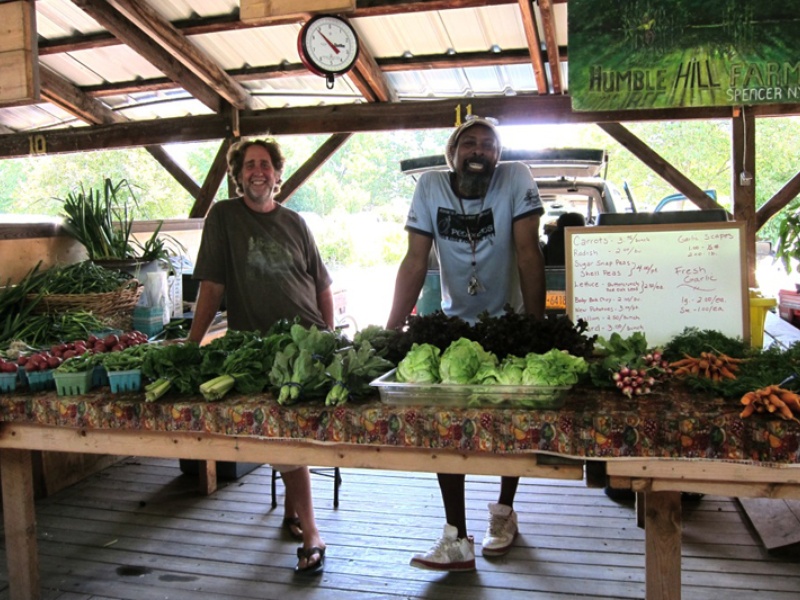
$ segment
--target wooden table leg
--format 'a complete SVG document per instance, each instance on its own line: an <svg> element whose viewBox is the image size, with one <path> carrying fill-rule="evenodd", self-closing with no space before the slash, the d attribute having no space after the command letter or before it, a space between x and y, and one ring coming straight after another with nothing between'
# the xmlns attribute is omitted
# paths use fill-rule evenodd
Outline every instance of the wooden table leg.
<svg viewBox="0 0 800 600"><path fill-rule="evenodd" d="M40 600L38 552L37 548L33 482L32 453L26 450L13 450L5 449L0 451L0 472L2 472L2 492L7 562L11 600Z"/></svg>
<svg viewBox="0 0 800 600"><path fill-rule="evenodd" d="M200 493L206 495L212 495L217 489L217 462L212 460L207 461L201 460L199 462L199 477Z"/></svg>
<svg viewBox="0 0 800 600"><path fill-rule="evenodd" d="M645 539L645 579L647 600L680 600L681 594L681 536L682 530L681 507L681 492L645 492L644 497Z"/></svg>

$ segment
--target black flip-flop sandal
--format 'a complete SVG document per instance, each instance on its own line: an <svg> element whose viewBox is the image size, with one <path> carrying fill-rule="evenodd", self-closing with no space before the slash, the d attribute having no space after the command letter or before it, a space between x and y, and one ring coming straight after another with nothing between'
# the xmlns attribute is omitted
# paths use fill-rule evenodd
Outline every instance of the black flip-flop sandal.
<svg viewBox="0 0 800 600"><path fill-rule="evenodd" d="M292 538L298 541L303 541L303 531L301 525L300 519L297 517L285 517L282 522L282 526L289 534Z"/></svg>
<svg viewBox="0 0 800 600"><path fill-rule="evenodd" d="M306 567L301 567L298 565L295 569L295 573L299 574L308 575L320 574L324 571L325 548L321 548L315 546L310 548L299 547L297 550L297 554L298 560L306 558ZM318 555L319 559L313 563L308 562L314 555Z"/></svg>

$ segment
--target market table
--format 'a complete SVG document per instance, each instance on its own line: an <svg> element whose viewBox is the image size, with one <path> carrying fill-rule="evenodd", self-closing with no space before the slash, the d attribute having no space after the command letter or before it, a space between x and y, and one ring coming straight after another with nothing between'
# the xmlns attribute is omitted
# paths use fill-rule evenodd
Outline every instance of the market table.
<svg viewBox="0 0 800 600"><path fill-rule="evenodd" d="M198 398L174 398L146 404L140 394L111 394L108 390L63 398L52 392L0 395L0 464L11 599L18 600L39 599L38 569L31 451L39 450L267 463L287 463L365 468L579 479L603 469L614 486L636 490L644 503L646 592L647 600L680 599L681 561L681 491L748 497L800 498L800 424L760 417L741 420L736 402L691 393L682 387L668 387L652 395L628 399L614 391L574 387L559 410L522 410L507 408L463 408L386 405L376 398L335 408L309 403L287 408L279 406L270 395L235 397L214 404Z"/></svg>

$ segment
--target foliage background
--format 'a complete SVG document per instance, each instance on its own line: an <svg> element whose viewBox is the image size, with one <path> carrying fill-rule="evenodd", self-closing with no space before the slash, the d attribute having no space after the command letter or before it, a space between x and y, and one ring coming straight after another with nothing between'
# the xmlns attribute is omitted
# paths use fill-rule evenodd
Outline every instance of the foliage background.
<svg viewBox="0 0 800 600"><path fill-rule="evenodd" d="M414 180L399 171L401 159L440 153L449 133L449 129L355 134L289 201L289 208L311 214L308 218L327 263L335 266L370 266L398 263L405 249L404 219L414 188ZM60 199L80 183L98 188L105 177L126 179L137 188L140 201L136 219L181 218L187 216L194 200L143 148L0 161L0 214L60 215ZM628 128L703 189L716 189L720 204L731 209L730 128L729 120L632 123ZM660 199L676 191L600 128L592 125L562 125L552 126L500 127L506 147L606 147L610 157L607 178L621 188L624 181L630 185L639 210L651 210ZM756 175L756 202L759 207L800 170L796 142L800 137L800 118L759 119L756 129L756 164L747 168ZM218 148L218 142L176 145L168 148L176 161L201 184ZM287 136L279 138L288 160L284 180L323 142L326 136ZM758 233L761 239L774 241L779 221L800 204L797 198ZM227 198L227 185L223 184L216 199Z"/></svg>

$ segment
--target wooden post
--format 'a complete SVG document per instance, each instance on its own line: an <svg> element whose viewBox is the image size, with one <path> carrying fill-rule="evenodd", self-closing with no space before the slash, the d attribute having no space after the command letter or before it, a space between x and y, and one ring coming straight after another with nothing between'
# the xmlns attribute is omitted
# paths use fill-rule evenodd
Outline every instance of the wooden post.
<svg viewBox="0 0 800 600"><path fill-rule="evenodd" d="M199 463L199 478L200 492L205 495L212 495L217 489L218 484L217 479L217 465L216 461L210 460L201 460Z"/></svg>
<svg viewBox="0 0 800 600"><path fill-rule="evenodd" d="M33 486L32 451L3 449L0 453L0 472L2 472L2 492L8 574L11 600L40 600L39 573Z"/></svg>
<svg viewBox="0 0 800 600"><path fill-rule="evenodd" d="M646 600L681 600L681 492L646 492L638 496L644 496L645 534L645 570Z"/></svg>
<svg viewBox="0 0 800 600"><path fill-rule="evenodd" d="M755 245L757 229L755 202L756 170L755 157L755 137L756 131L755 120L751 112L749 116L743 106L739 111L738 116L731 119L731 145L733 212L735 221L745 222L745 245L747 257L747 271L749 287L756 287L757 283L755 275L756 267L756 254Z"/></svg>

